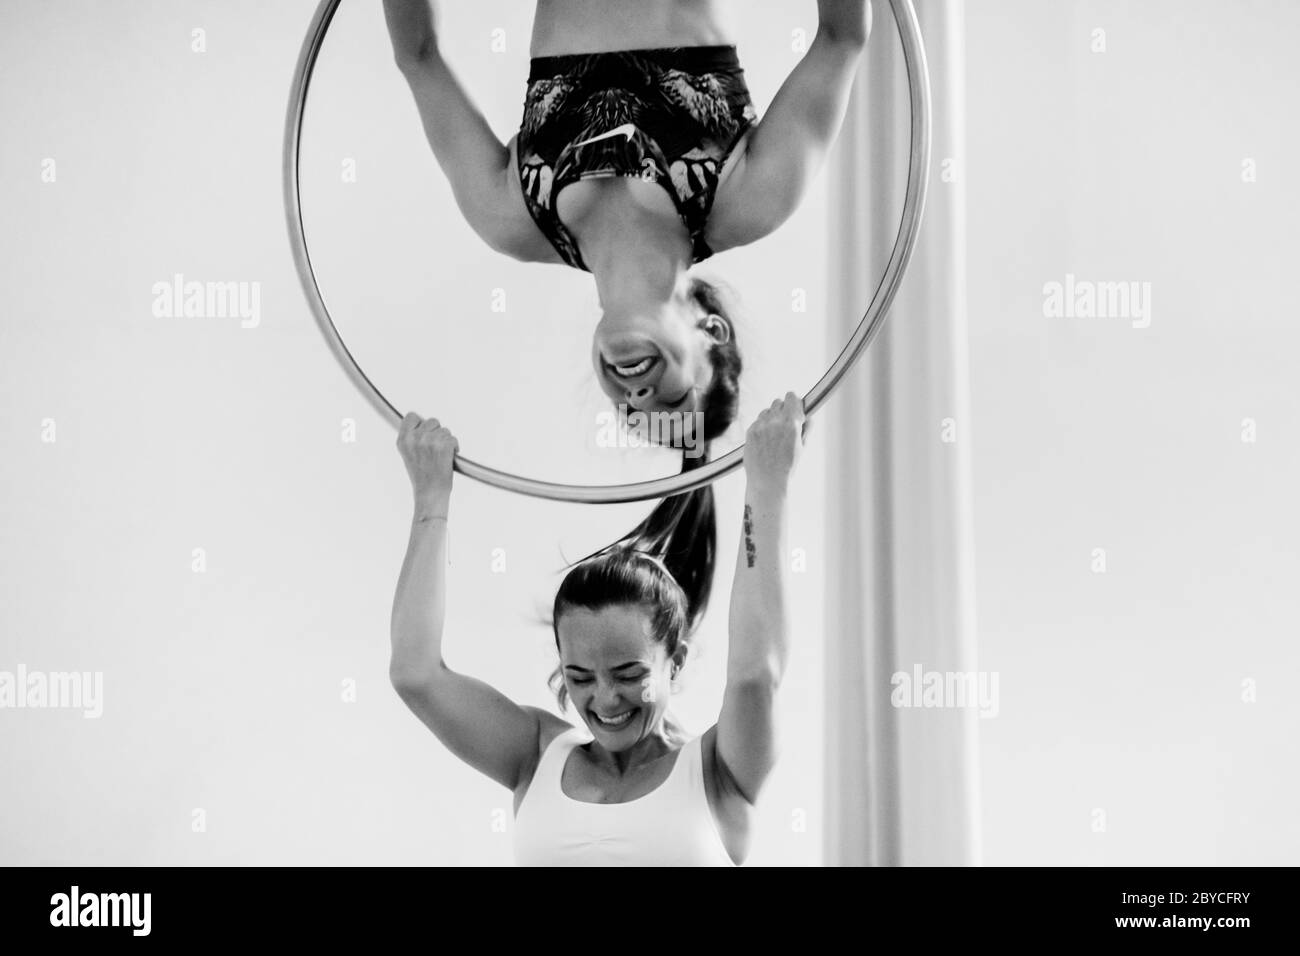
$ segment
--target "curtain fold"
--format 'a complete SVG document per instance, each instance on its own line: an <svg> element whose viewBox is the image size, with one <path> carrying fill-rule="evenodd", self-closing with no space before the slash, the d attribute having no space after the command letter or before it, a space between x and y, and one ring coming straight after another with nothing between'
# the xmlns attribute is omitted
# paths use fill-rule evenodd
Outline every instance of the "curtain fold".
<svg viewBox="0 0 1300 956"><path fill-rule="evenodd" d="M928 59L933 99L931 184L918 244L884 326L826 408L822 439L831 443L828 473L825 798L824 857L826 865L977 865L980 861L976 708L972 706L894 706L892 695L914 704L916 676L977 675L970 483L971 436L965 306L964 27L960 0L918 0L915 4ZM871 299L897 235L905 187L910 106L899 36L888 5L877 1L872 36L828 174L831 202L828 306L836 348L848 339Z"/></svg>

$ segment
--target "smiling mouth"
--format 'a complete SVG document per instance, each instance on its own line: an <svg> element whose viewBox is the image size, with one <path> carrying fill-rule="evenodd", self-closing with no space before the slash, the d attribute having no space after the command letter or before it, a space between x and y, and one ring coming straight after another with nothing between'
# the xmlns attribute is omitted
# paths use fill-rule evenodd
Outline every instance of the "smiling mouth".
<svg viewBox="0 0 1300 956"><path fill-rule="evenodd" d="M592 711L592 715L596 720L599 725L608 728L615 729L624 726L630 721L635 709L626 712L612 719L607 719Z"/></svg>
<svg viewBox="0 0 1300 956"><path fill-rule="evenodd" d="M643 375L655 367L659 360L657 356L646 356L634 362L621 364L606 363L609 369L617 378L628 379L635 378Z"/></svg>

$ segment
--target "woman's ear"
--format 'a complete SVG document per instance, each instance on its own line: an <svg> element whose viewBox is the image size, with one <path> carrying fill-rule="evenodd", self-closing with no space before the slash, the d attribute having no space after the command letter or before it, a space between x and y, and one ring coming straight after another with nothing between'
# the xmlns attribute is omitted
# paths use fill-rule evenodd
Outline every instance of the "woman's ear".
<svg viewBox="0 0 1300 956"><path fill-rule="evenodd" d="M724 344L730 341L732 337L732 330L730 322L722 316L715 313L709 313L702 321L701 326L707 334L718 344Z"/></svg>
<svg viewBox="0 0 1300 956"><path fill-rule="evenodd" d="M672 658L671 663L671 673L674 680L684 667L689 655L690 648L688 642L682 641L679 645Z"/></svg>

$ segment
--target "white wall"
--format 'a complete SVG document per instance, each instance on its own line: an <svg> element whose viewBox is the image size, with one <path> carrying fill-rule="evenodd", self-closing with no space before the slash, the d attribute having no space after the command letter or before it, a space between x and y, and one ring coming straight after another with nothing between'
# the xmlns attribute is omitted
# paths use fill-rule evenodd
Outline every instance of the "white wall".
<svg viewBox="0 0 1300 956"><path fill-rule="evenodd" d="M314 3L19 1L0 8L0 53L11 81L0 86L5 148L0 154L0 287L4 288L0 579L0 670L103 672L103 716L96 721L66 710L0 709L0 862L37 864L510 863L509 834L493 831L494 810L510 807L509 794L459 763L404 708L387 684L388 617L409 523L409 487L388 427L352 388L314 327L291 263L281 206L280 143L289 82ZM352 204L336 230L371 217L358 251L440 236L418 273L419 258L321 262L326 294L340 296L339 324L388 323L392 345L374 363L427 355L430 380L455 385L446 407L433 392L393 397L456 428L466 454L502 467L517 444L538 477L644 478L642 458L593 449L585 425L603 405L586 364L587 337L597 315L587 276L495 259L452 213L408 95L388 56L379 6L346 0L340 22L351 59L327 46L319 83L332 113L369 121L352 132L310 127L304 166L338 170L342 154L358 158L359 182L307 197L309 223L328 235L327 202ZM452 526L448 661L527 703L552 704L544 681L556 659L549 632L528 622L549 604L564 564L634 525L648 504L596 507L537 502L458 479ZM790 544L807 552L807 572L791 575L798 632L785 700L784 756L766 794L752 864L817 864L820 854L820 740L821 524L825 448L812 442L797 480ZM824 197L815 194L777 237L712 263L743 295L747 419L788 388L808 389L824 363ZM527 65L528 6L497 0L467 22L461 5L444 4L452 56L503 138L518 124ZM718 483L721 551L716 600L679 712L699 732L717 717L742 481L738 474ZM796 60L790 30L815 27L815 4L808 0L757 19L734 17L742 57L760 109ZM180 272L189 280L260 282L261 324L245 329L238 318L155 318L152 287ZM437 350L450 321L554 366L553 398L537 400L527 375L483 385L480 357ZM423 182L384 176L385 163L423 167ZM442 284L421 325L413 318L430 281ZM506 25L508 50L491 55L489 26ZM489 290L509 289L507 314L487 311ZM792 289L807 289L808 312L792 312ZM206 30L207 53L191 51L192 29ZM206 573L192 571L192 549L206 549ZM394 205L394 186L415 190L406 208ZM343 419L356 420L356 443L341 441ZM505 549L506 573L492 573L493 549ZM440 229L426 233L409 213L424 212ZM43 159L56 159L56 181L41 181ZM356 681L356 703L341 701L342 681ZM193 809L206 811L206 832L192 832ZM57 441L42 442L43 420L54 420ZM560 331L538 340L533 320ZM368 281L370 298L343 291Z"/></svg>
<svg viewBox="0 0 1300 956"><path fill-rule="evenodd" d="M1289 678L1300 662L1296 647L1300 461L1295 359L1300 340L1293 275L1300 248L1297 126L1299 5L1255 0L1228 5L1192 0L1051 3L1000 0L968 5L967 180L977 566L981 668L1001 674L1001 715L981 722L985 863L990 864L1295 864L1300 857L1296 741L1300 712ZM1045 317L1043 287L1069 273L1081 280L1150 282L1151 319ZM1091 571L1094 548L1105 549L1105 574ZM1257 441L1242 442L1244 418L1257 423ZM1242 702L1245 681L1256 681L1257 703ZM1105 53L1090 52L1097 27L1105 31ZM1242 182L1246 158L1256 161L1257 181Z"/></svg>

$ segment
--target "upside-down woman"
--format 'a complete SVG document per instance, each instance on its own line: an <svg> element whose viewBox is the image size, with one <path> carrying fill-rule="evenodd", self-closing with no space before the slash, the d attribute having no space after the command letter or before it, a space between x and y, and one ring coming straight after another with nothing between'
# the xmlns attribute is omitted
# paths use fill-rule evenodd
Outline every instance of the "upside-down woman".
<svg viewBox="0 0 1300 956"><path fill-rule="evenodd" d="M518 260L566 264L593 274L602 311L593 336L591 359L602 388L615 405L644 412L700 412L706 441L725 433L737 415L741 363L733 321L716 286L695 274L692 266L714 254L756 241L772 232L794 212L838 133L872 20L867 0L819 0L816 36L760 120L749 95L735 47L720 24L711 0L537 0L521 128L508 144L502 144L447 65L431 0L384 0L386 19L396 61L410 86L431 147L470 226L490 247Z"/></svg>

